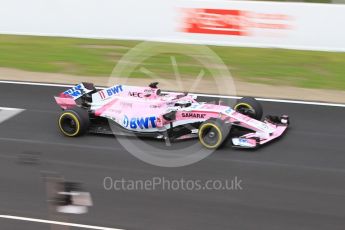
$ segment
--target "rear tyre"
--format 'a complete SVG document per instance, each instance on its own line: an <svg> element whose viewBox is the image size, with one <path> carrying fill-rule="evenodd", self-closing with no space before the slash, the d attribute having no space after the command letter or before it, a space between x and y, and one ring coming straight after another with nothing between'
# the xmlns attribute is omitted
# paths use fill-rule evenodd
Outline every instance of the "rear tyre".
<svg viewBox="0 0 345 230"><path fill-rule="evenodd" d="M78 107L74 107L74 108L63 111L59 118L58 123L61 132L66 136L70 137L74 137L82 135L86 133L89 127L89 122L90 124L88 112L84 109Z"/></svg>
<svg viewBox="0 0 345 230"><path fill-rule="evenodd" d="M209 119L204 122L200 125L198 134L200 143L205 147L209 149L215 149L219 148L227 137L229 133L230 129L229 125L224 123L222 120L216 119Z"/></svg>
<svg viewBox="0 0 345 230"><path fill-rule="evenodd" d="M262 118L263 113L263 109L261 105L255 98L249 97L244 97L240 99L239 99L233 109L240 113L255 119L257 120L261 120Z"/></svg>

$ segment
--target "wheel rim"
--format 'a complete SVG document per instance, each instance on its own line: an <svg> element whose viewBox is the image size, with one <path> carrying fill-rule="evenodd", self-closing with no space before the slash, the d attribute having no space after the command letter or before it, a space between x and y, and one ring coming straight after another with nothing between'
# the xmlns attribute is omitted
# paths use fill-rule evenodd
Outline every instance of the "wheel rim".
<svg viewBox="0 0 345 230"><path fill-rule="evenodd" d="M210 125L205 126L207 127L202 127L201 133L200 135L200 139L203 145L209 148L215 148L219 145L221 137L221 133L220 135L219 130L216 126Z"/></svg>
<svg viewBox="0 0 345 230"><path fill-rule="evenodd" d="M63 133L68 136L76 136L79 131L79 122L76 117L72 114L68 113L64 114L62 114L59 120L59 122L60 128Z"/></svg>
<svg viewBox="0 0 345 230"><path fill-rule="evenodd" d="M255 117L256 113L253 107L248 104L244 103L239 103L241 104L236 105L234 109L238 112L245 115L252 117Z"/></svg>

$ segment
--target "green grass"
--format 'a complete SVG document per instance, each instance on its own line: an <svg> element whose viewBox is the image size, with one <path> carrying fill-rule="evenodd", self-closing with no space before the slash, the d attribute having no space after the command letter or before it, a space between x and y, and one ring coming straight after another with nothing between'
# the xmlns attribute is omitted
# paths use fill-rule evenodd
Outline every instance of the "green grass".
<svg viewBox="0 0 345 230"><path fill-rule="evenodd" d="M309 88L317 88L345 90L345 53L339 52L329 52L303 51L280 49L248 48L231 47L209 46L224 62L230 70L233 77L245 81L276 85L286 85ZM141 42L137 41L104 40L88 39L45 37L0 35L0 67L6 67L24 70L41 72L64 73L76 75L99 76L109 76L118 60L133 47ZM163 53L145 60L140 66L160 76L168 77L173 76L173 71L170 58L173 53ZM184 77L197 75L200 71L200 64L192 58L181 54L174 54L181 74ZM133 77L148 77L137 67L131 75ZM177 50L192 47L191 45L167 44ZM211 75L207 71L206 76Z"/></svg>

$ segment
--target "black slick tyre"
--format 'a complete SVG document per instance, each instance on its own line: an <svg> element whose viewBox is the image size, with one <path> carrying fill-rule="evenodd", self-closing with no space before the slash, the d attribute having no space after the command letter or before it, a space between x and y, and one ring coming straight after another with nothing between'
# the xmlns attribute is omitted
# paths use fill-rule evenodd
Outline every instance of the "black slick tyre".
<svg viewBox="0 0 345 230"><path fill-rule="evenodd" d="M72 108L67 110L64 110L61 114L58 121L58 125L61 132L66 136L70 137L74 137L82 135L86 133L89 127L89 122L90 124L88 113L86 110L78 107L77 107Z"/></svg>
<svg viewBox="0 0 345 230"><path fill-rule="evenodd" d="M216 149L220 147L222 147L221 146L228 135L230 130L230 126L219 119L208 119L201 124L199 128L198 134L200 143L205 147L209 149Z"/></svg>
<svg viewBox="0 0 345 230"><path fill-rule="evenodd" d="M261 105L255 98L249 97L244 97L240 99L239 99L234 107L234 110L245 115L255 119L257 120L261 120L263 115L263 109Z"/></svg>

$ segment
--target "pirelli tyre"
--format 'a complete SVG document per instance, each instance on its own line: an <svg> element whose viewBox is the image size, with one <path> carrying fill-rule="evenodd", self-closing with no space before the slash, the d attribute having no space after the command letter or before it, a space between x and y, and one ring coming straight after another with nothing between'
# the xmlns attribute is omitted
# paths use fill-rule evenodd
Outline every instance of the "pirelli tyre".
<svg viewBox="0 0 345 230"><path fill-rule="evenodd" d="M230 130L230 125L224 123L222 120L218 119L210 119L205 121L200 125L198 133L200 143L205 147L209 149L216 149L220 147L221 147L228 135Z"/></svg>
<svg viewBox="0 0 345 230"><path fill-rule="evenodd" d="M88 112L84 109L78 107L74 107L74 108L66 110L63 111L60 116L58 122L59 128L62 133L66 136L70 137L74 137L82 135L86 133L89 127L89 122L90 124Z"/></svg>
<svg viewBox="0 0 345 230"><path fill-rule="evenodd" d="M238 112L248 116L257 120L261 120L263 115L263 109L261 105L255 98L249 97L244 97L240 99L239 99L234 107L234 111L235 110Z"/></svg>

